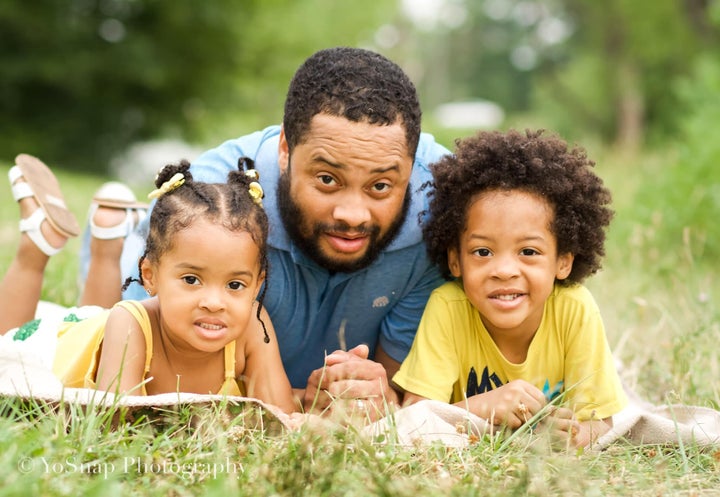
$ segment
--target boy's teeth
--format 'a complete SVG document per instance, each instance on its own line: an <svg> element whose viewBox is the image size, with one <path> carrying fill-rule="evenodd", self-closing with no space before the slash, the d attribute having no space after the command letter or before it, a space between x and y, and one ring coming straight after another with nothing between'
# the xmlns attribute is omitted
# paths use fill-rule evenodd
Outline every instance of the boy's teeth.
<svg viewBox="0 0 720 497"><path fill-rule="evenodd" d="M509 294L507 295L498 295L496 298L500 300L505 300L509 301L514 299L518 297L518 294Z"/></svg>

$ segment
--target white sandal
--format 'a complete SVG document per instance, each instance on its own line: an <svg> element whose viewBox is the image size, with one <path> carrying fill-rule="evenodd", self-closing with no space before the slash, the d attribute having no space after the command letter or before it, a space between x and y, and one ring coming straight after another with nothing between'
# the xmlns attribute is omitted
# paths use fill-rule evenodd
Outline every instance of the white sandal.
<svg viewBox="0 0 720 497"><path fill-rule="evenodd" d="M135 195L126 185L118 182L111 182L103 184L93 198L88 215L91 235L97 239L108 240L122 238L126 238L147 215L148 204L137 202ZM96 225L93 218L99 207L122 209L126 212L125 219L115 226L107 227L101 227Z"/></svg>
<svg viewBox="0 0 720 497"><path fill-rule="evenodd" d="M56 255L61 249L50 245L42 233L41 228L42 221L47 220L51 227L64 236L70 238L77 236L81 232L75 217L66 205L56 178L48 167L41 160L26 154L21 154L16 157L16 165L9 170L8 175L11 186L13 197L18 202L24 198L33 197L40 207L28 217L19 221L19 228L21 233L25 233L42 252L48 256ZM19 178L23 178L25 182L15 183Z"/></svg>

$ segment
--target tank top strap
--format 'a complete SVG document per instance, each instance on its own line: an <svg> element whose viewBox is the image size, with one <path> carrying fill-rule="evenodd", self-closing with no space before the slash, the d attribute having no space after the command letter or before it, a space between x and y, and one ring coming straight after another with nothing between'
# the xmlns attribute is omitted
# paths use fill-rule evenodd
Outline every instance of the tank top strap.
<svg viewBox="0 0 720 497"><path fill-rule="evenodd" d="M153 353L152 338L152 330L149 316L146 309L139 301L128 300L119 302L116 305L126 309L138 322L145 338L146 349L144 373L144 376L148 374L150 369L150 365ZM145 389L143 384L143 386L143 392Z"/></svg>
<svg viewBox="0 0 720 497"><path fill-rule="evenodd" d="M231 380L235 381L235 364L236 342L237 341L233 340L225 346L224 351L224 368L225 370L224 375L225 381Z"/></svg>

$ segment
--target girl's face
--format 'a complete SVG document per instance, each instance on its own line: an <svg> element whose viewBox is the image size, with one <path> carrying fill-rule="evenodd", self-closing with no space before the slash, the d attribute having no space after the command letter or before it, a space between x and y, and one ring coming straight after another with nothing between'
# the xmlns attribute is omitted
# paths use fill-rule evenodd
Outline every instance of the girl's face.
<svg viewBox="0 0 720 497"><path fill-rule="evenodd" d="M450 270L455 277L462 277L465 292L473 305L479 312L483 322L491 336L506 335L532 337L541 323L545 302L552 291L555 280L567 278L572 268L573 256L569 254L558 255L556 237L549 231L554 214L550 205L538 195L519 190L504 191L495 190L482 193L475 197L468 208L466 226L460 237L459 249L454 247L448 250L448 259Z"/></svg>
<svg viewBox="0 0 720 497"><path fill-rule="evenodd" d="M255 319L254 303L264 277L260 272L260 258L259 249L249 233L243 231L231 232L223 227L199 218L189 227L174 235L173 249L160 255L159 263L144 261L142 267L143 279L149 292L157 294L160 312L161 330L177 348L193 351L215 352L240 337L247 327L250 319Z"/></svg>

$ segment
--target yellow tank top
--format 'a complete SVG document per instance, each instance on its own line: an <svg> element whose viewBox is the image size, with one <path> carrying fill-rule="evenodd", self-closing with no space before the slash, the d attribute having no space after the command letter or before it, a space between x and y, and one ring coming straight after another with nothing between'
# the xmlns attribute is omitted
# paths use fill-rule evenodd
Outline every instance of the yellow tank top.
<svg viewBox="0 0 720 497"><path fill-rule="evenodd" d="M62 323L57 333L58 341L53 366L53 372L66 387L83 388L96 388L97 368L107 320L110 309L82 321ZM137 301L123 301L116 304L129 312L138 323L144 335L146 346L146 355L143 379L147 378L153 354L152 331L149 317L143 305ZM218 394L242 396L246 393L235 378L235 360L236 342L232 341L224 347L224 381ZM142 395L147 395L144 383L141 388Z"/></svg>

